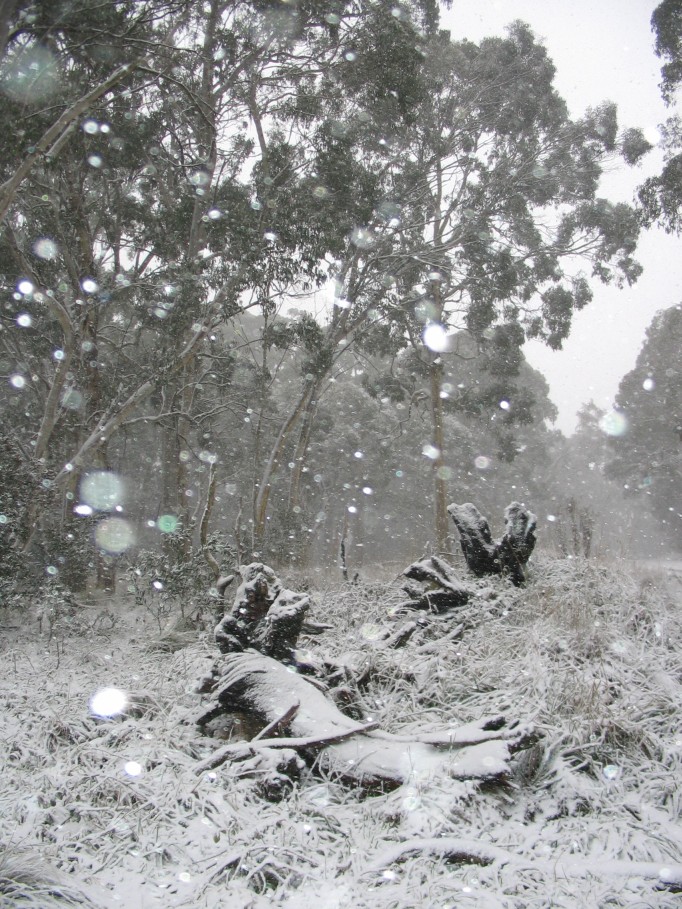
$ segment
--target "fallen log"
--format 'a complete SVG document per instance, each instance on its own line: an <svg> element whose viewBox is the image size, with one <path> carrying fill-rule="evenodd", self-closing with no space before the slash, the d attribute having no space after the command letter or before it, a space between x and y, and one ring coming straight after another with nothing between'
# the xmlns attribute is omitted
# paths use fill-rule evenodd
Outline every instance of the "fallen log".
<svg viewBox="0 0 682 909"><path fill-rule="evenodd" d="M343 714L322 692L292 668L260 653L248 651L229 655L225 658L224 671L215 688L214 703L198 721L200 726L219 711L238 711L258 716L264 725L275 724L282 729L282 718L289 715L284 736L225 746L219 754L208 758L196 767L198 774L236 755L243 755L245 749L294 748L325 774L367 788L394 788L407 782L424 781L441 774L458 779L488 780L507 776L512 748L520 744L528 732L520 727L509 727L501 717L437 733L429 732L394 735L356 721Z"/></svg>

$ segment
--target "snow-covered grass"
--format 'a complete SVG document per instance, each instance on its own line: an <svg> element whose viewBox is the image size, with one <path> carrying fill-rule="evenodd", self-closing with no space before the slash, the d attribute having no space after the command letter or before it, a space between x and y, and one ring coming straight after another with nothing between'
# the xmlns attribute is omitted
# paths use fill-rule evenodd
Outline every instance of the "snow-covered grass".
<svg viewBox="0 0 682 909"><path fill-rule="evenodd" d="M194 687L218 655L208 633L174 653L148 647L159 634L154 622L123 599L105 605L117 621L79 621L74 635L64 626L39 634L36 622L6 615L0 641L3 670L0 686L0 907L78 905L141 907L286 907L290 909L444 909L449 906L494 909L678 906L680 895L661 885L678 874L682 845L680 778L682 678L680 587L674 579L634 577L621 568L573 559L536 561L526 588L514 589L505 580L465 581L478 593L470 604L445 616L429 616L401 649L383 647L383 632L424 616L396 610L404 599L397 584L318 585L312 617L334 629L303 643L313 653L333 656L362 682L358 705L363 717L393 732L444 728L500 713L535 727L537 742L515 756L511 778L491 786L440 778L368 797L310 771L277 802L265 798L262 767L256 762L229 763L197 776L196 765L224 743L200 735L194 723L203 702ZM94 718L88 706L94 693L109 686L127 692L127 712L110 720Z"/></svg>

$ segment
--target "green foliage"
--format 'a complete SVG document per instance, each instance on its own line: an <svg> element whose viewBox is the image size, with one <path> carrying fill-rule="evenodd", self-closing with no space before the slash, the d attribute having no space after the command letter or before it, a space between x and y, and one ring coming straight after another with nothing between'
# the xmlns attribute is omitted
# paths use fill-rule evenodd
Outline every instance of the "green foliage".
<svg viewBox="0 0 682 909"><path fill-rule="evenodd" d="M620 482L630 496L635 496L659 518L671 544L679 548L682 518L678 504L682 495L682 478L679 467L682 428L682 307L678 305L663 311L654 318L634 369L621 380L615 404L626 419L626 431L611 440L612 455L607 467L607 474Z"/></svg>
<svg viewBox="0 0 682 909"><path fill-rule="evenodd" d="M192 546L192 533L187 529L165 535L163 550L144 550L137 553L134 563L128 569L129 589L134 595L136 605L143 607L155 617L161 631L164 621L178 611L182 617L193 621L212 620L216 601L210 598L215 581L201 548ZM234 550L222 534L213 534L208 539L207 546L221 565L236 562Z"/></svg>
<svg viewBox="0 0 682 909"><path fill-rule="evenodd" d="M679 233L682 225L682 140L679 118L673 115L662 128L666 160L660 175L648 178L638 190L642 221L647 227L657 223L670 233ZM662 78L661 87L662 95L667 104L673 105L676 92L682 82L682 3L678 0L664 0L656 8L652 16L651 23L655 36L655 53L665 61L661 69Z"/></svg>
<svg viewBox="0 0 682 909"><path fill-rule="evenodd" d="M656 8L652 14L651 25L656 37L655 44L656 54L666 61L661 69L662 77L661 89L664 99L670 103L675 91L682 81L682 3L678 0L664 0Z"/></svg>
<svg viewBox="0 0 682 909"><path fill-rule="evenodd" d="M20 447L7 435L0 438L0 600L4 601L26 582L30 572L26 556L22 551L31 531L28 506L32 504L37 505L44 496L44 490L41 486L34 465L27 461Z"/></svg>

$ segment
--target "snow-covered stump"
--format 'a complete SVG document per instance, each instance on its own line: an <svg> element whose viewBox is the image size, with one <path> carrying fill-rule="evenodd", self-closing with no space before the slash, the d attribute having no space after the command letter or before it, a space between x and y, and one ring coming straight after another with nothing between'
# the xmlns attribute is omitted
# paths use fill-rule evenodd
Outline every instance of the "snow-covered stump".
<svg viewBox="0 0 682 909"><path fill-rule="evenodd" d="M409 585L404 585L403 589L410 599L401 604L401 608L408 608L440 613L465 605L471 596L471 591L461 584L448 564L435 556L412 563L403 573L408 579L420 582L423 586L419 588Z"/></svg>
<svg viewBox="0 0 682 909"><path fill-rule="evenodd" d="M471 502L460 505L454 503L447 507L459 533L461 546L468 568L479 577L492 574L504 574L509 576L513 584L518 586L525 581L525 566L533 551L536 541L535 535L537 520L536 516L517 502L513 502L505 510L505 533L498 542L493 541L488 521Z"/></svg>
<svg viewBox="0 0 682 909"><path fill-rule="evenodd" d="M252 648L277 660L291 662L310 602L308 595L284 589L281 582L272 569L262 563L252 563L239 569L243 581L237 589L233 606L216 627L215 634L217 644L222 653L229 654Z"/></svg>
<svg viewBox="0 0 682 909"><path fill-rule="evenodd" d="M197 722L204 726L221 712L239 712L259 717L265 728L253 740L226 745L196 766L198 775L229 760L244 760L272 750L289 749L296 752L327 775L364 788L395 788L405 783L424 782L442 775L455 779L490 780L508 775L511 752L528 737L528 730L516 725L508 725L502 716L437 732L429 731L407 735L394 734L378 729L376 724L362 724L343 714L320 689L289 667L267 656L252 651L226 656L223 674L216 684L213 704Z"/></svg>

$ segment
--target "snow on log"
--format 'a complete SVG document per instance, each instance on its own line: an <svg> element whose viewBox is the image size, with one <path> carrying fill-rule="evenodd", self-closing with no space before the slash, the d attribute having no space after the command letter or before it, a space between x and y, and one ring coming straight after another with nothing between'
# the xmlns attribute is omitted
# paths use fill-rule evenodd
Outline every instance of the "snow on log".
<svg viewBox="0 0 682 909"><path fill-rule="evenodd" d="M507 574L517 587L525 581L525 566L534 548L536 540L535 534L537 517L517 502L513 502L505 510L505 533L498 542L493 541L488 521L472 503L458 504L453 503L447 508L459 532L461 548L469 569L478 577L489 574Z"/></svg>
<svg viewBox="0 0 682 909"><path fill-rule="evenodd" d="M325 773L364 787L396 787L404 783L417 781L424 782L435 776L444 775L459 779L493 779L507 775L511 748L523 739L527 730L507 727L501 718L468 725L461 730L454 728L439 734L431 732L395 735L359 723L346 716L315 686L293 669L266 655L250 651L226 656L224 671L215 688L215 704L198 722L215 717L218 708L226 712L239 711L257 716L266 724L279 723L286 714L291 717L286 727L286 737L235 744L222 749L226 760L233 754L243 754L245 749L259 749L282 746L302 750ZM197 767L197 773L217 764L209 758Z"/></svg>

